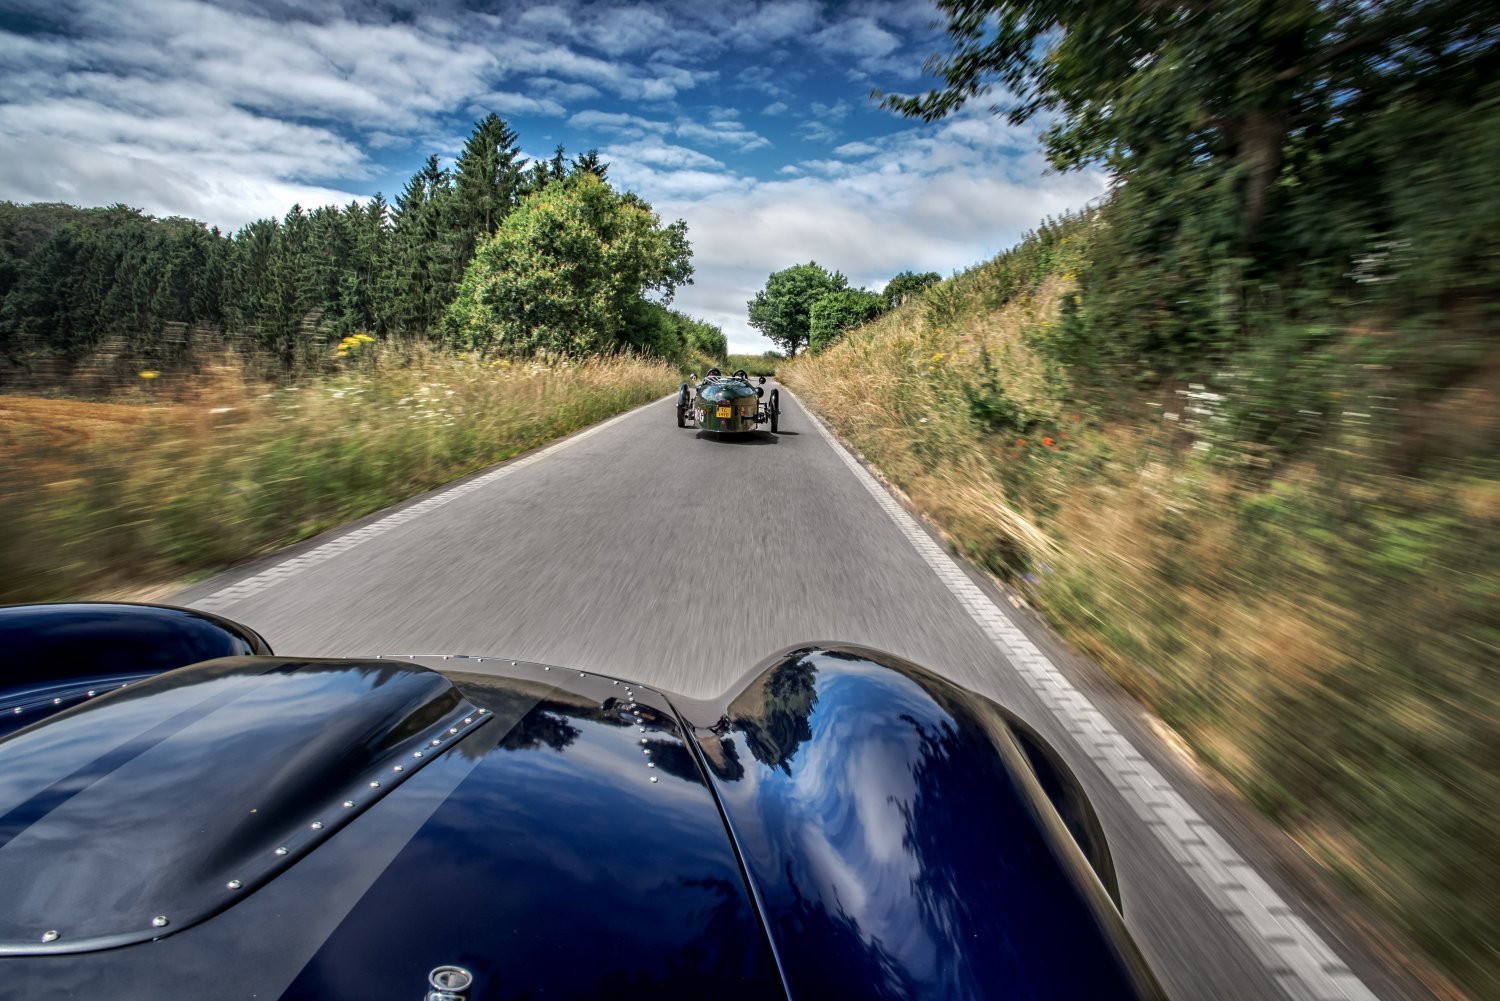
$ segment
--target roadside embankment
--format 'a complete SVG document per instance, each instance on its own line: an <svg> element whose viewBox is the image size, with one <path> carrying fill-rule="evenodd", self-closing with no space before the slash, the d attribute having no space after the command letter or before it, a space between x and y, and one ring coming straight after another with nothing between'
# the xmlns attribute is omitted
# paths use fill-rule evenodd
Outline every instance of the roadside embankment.
<svg viewBox="0 0 1500 1001"><path fill-rule="evenodd" d="M1235 359L1212 385L1159 380L1086 391L1046 347L1065 325L1078 249L1068 238L1019 283L1014 260L975 268L815 354L781 365L778 376L934 521L960 553L1005 578L1184 738L1192 749L1335 876L1478 997L1500 992L1500 958L1492 931L1500 921L1500 854L1494 849L1500 771L1500 460L1491 448L1500 414L1500 384L1483 369L1438 391L1404 392L1402 358L1345 366L1336 338L1322 355ZM1242 434L1265 411L1264 394L1317 393L1318 433L1287 446Z"/></svg>

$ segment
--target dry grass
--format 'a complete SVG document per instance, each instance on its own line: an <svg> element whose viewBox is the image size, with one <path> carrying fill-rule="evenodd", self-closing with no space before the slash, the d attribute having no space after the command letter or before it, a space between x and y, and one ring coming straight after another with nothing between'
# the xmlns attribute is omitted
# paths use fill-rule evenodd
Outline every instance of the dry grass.
<svg viewBox="0 0 1500 1001"><path fill-rule="evenodd" d="M1500 790L1500 495L1493 456L1461 454L1420 480L1392 471L1366 429L1354 427L1299 462L1250 476L1217 462L1183 408L1142 399L1137 420L1103 419L1033 347L1051 333L1066 280L1055 276L998 310L985 301L983 268L933 290L926 303L889 314L822 353L782 366L780 377L931 517L963 554L1014 582L1072 639L1180 733L1197 754L1293 836L1313 857L1478 994L1500 996L1500 955L1490 932L1500 921L1500 866L1493 816ZM1465 434L1493 436L1495 415L1469 418Z"/></svg>
<svg viewBox="0 0 1500 1001"><path fill-rule="evenodd" d="M241 364L229 359L193 374L141 380L122 395L132 403L88 403L61 399L3 398L6 461L0 472L0 601L48 600L131 589L219 568L309 536L476 470L670 391L678 377L667 366L623 357L553 365L481 361L424 351L421 347L406 350L359 348L340 361L338 373L280 389L247 377Z"/></svg>

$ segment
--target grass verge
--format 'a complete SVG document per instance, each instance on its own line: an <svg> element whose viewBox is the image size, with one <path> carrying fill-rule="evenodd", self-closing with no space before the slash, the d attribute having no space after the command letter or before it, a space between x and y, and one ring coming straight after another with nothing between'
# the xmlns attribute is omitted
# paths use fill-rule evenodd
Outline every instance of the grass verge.
<svg viewBox="0 0 1500 1001"><path fill-rule="evenodd" d="M230 361L195 374L142 380L131 406L33 398L0 400L6 461L0 475L0 602L64 599L215 570L302 539L455 479L671 391L679 377L665 364L622 357L555 365L479 361L430 351L357 348L338 374L275 390L245 376L242 365Z"/></svg>

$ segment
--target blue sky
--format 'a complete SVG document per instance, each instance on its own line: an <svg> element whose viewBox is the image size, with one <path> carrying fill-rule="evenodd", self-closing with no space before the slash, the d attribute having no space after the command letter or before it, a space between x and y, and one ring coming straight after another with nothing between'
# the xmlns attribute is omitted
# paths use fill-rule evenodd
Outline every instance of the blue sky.
<svg viewBox="0 0 1500 1001"><path fill-rule="evenodd" d="M548 156L559 142L573 154L597 146L611 165L611 180L648 198L665 219L686 219L694 249L695 283L678 294L675 306L726 328L733 350L758 351L770 346L746 323L745 304L772 270L813 259L872 289L903 269L950 273L992 256L1042 219L1101 196L1102 175L1049 173L1038 150L1035 126L1013 129L979 105L931 126L879 110L869 91L911 92L929 87L922 63L944 46L935 8L924 2L817 3L812 0L658 2L347 3L232 0L0 0L0 200L134 205L157 215L188 215L228 229L287 209L395 193L429 153L451 162L475 120L493 110L512 123L527 155Z"/></svg>

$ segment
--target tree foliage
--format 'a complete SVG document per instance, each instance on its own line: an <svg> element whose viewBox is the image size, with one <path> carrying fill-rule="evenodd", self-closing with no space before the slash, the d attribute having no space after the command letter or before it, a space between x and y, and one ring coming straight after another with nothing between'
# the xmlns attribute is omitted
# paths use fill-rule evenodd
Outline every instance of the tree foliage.
<svg viewBox="0 0 1500 1001"><path fill-rule="evenodd" d="M848 330L868 322L886 310L886 299L881 295L863 290L845 289L824 295L815 302L810 311L809 349L814 352L821 351L835 342Z"/></svg>
<svg viewBox="0 0 1500 1001"><path fill-rule="evenodd" d="M895 275L887 284L882 294L888 308L894 308L902 304L906 299L920 294L933 285L941 281L941 276L938 272L915 273L907 269Z"/></svg>
<svg viewBox="0 0 1500 1001"><path fill-rule="evenodd" d="M1043 138L1053 163L1063 170L1101 161L1126 178L1140 171L1173 173L1234 164L1244 232L1253 233L1261 223L1288 144L1364 118L1402 81L1495 72L1496 66L1496 7L1481 0L1389 0L1376 4L1336 0L1244 0L1221 3L1158 4L1127 0L940 0L956 50L936 66L945 86L918 97L886 96L885 105L927 120L942 118L998 83L1013 96L1006 110L1013 124L1043 113L1054 117Z"/></svg>
<svg viewBox="0 0 1500 1001"><path fill-rule="evenodd" d="M618 194L592 171L582 171L525 199L476 255L447 314L446 337L467 349L575 353L594 352L616 344L636 303L652 292L668 303L676 289L691 280L690 250L682 221L663 226L648 204L633 194Z"/></svg>
<svg viewBox="0 0 1500 1001"><path fill-rule="evenodd" d="M790 356L795 356L798 350L807 345L810 333L810 314L814 303L823 296L847 288L847 279L839 272L830 273L814 262L803 265L796 265L771 274L765 286L748 305L749 323Z"/></svg>
<svg viewBox="0 0 1500 1001"><path fill-rule="evenodd" d="M475 252L494 235L522 201L581 175L603 182L609 167L593 149L570 161L560 147L551 159L530 163L520 154L517 135L498 115L477 121L452 171L430 156L389 204L379 193L367 201L306 210L296 205L281 219L258 219L230 235L189 219L156 219L124 206L82 209L60 204L17 205L0 201L0 380L11 370L70 365L100 350L133 359L148 369L168 367L189 357L192 344L207 338L255 345L293 368L325 359L342 337L361 331L380 337L423 335L440 327ZM714 339L681 317L664 342L677 354ZM671 282L684 275L686 243L680 227L670 232L676 247ZM628 343L655 341L630 333L628 316L613 338ZM627 258L639 251L630 238L612 252Z"/></svg>
<svg viewBox="0 0 1500 1001"><path fill-rule="evenodd" d="M637 351L686 366L723 361L727 354L727 338L721 328L659 304L639 298L627 311L619 342Z"/></svg>
<svg viewBox="0 0 1500 1001"><path fill-rule="evenodd" d="M460 253L464 259L471 257L475 248L495 231L517 202L521 183L521 172L526 162L519 152L517 134L497 115L492 113L476 125L455 165L453 191L457 221L464 237Z"/></svg>
<svg viewBox="0 0 1500 1001"><path fill-rule="evenodd" d="M1474 0L1396 0L1375 4L1330 0L1276 0L1164 5L1116 0L941 0L953 48L935 63L941 86L921 96L886 96L886 106L928 120L940 119L994 88L1005 96L994 110L1016 124L1044 114L1046 152L1060 169L1102 163L1115 179L1114 191L1090 230L1091 248L1055 344L1099 375L1123 368L1148 381L1184 374L1207 380L1260 341L1275 340L1285 358L1316 355L1331 324L1372 323L1433 343L1432 379L1459 379L1476 364L1473 343L1500 289L1500 238L1492 221L1500 192L1489 154L1500 118L1500 8Z"/></svg>

